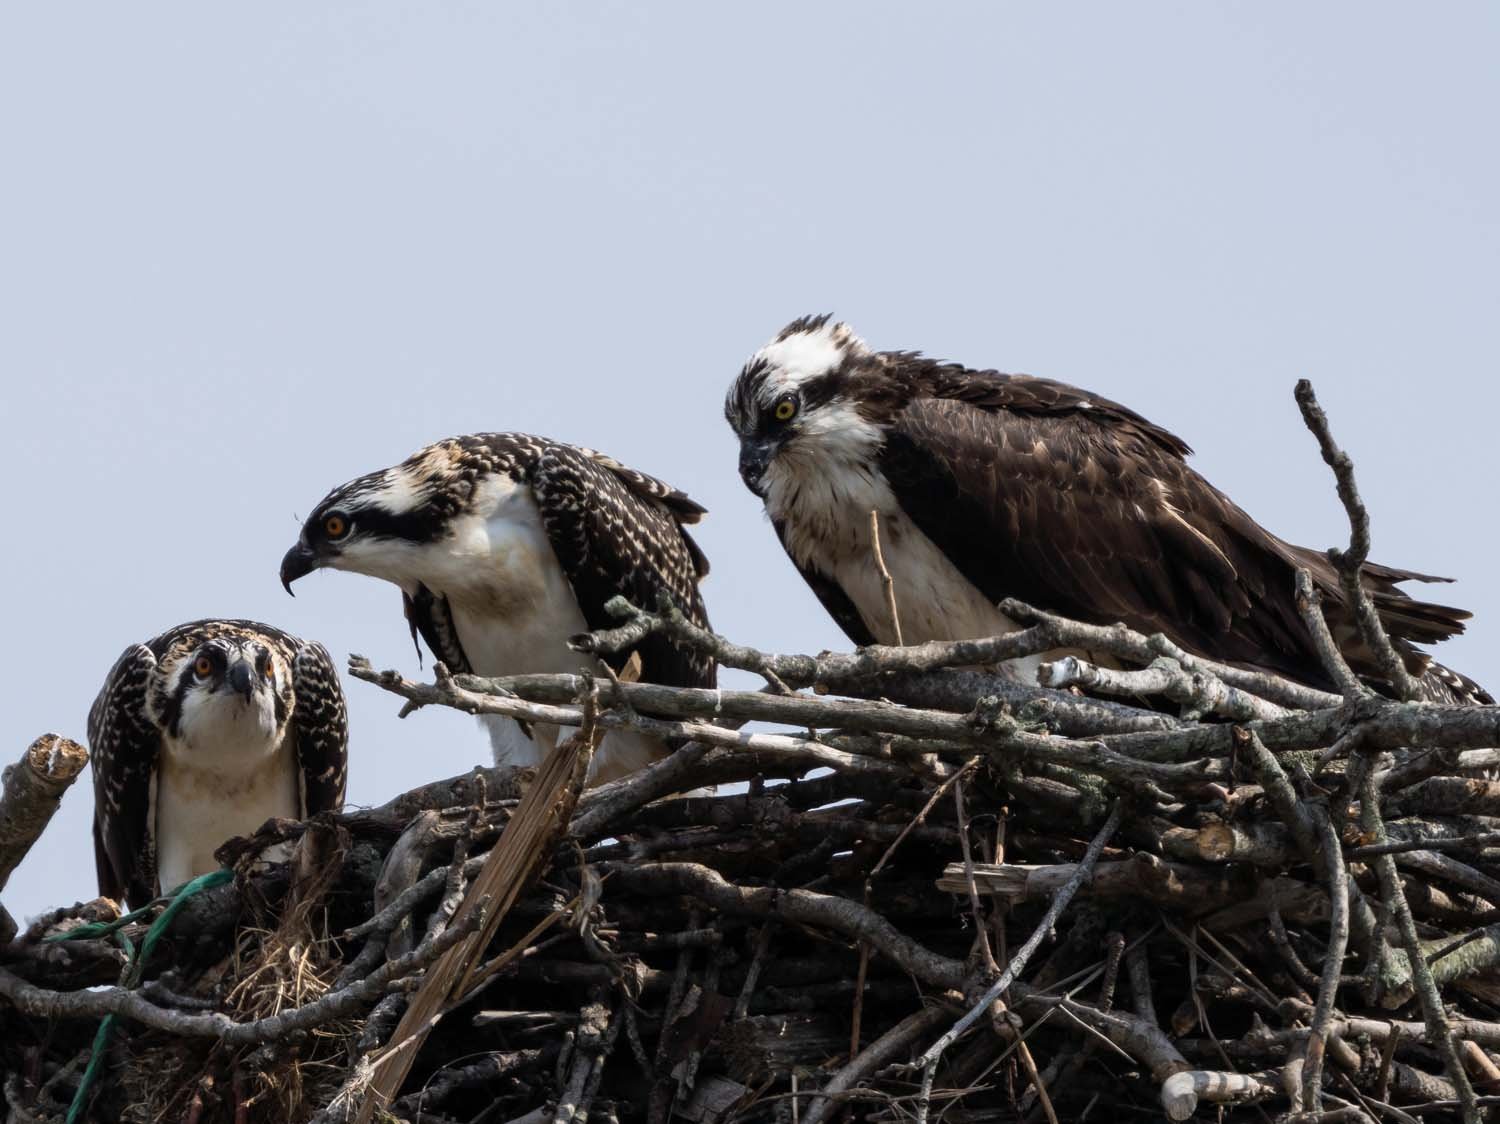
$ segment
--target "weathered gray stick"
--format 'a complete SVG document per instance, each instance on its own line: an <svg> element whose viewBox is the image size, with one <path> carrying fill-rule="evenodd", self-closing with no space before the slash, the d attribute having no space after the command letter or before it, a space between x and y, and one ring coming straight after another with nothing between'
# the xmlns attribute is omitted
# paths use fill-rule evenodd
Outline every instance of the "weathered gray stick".
<svg viewBox="0 0 1500 1124"><path fill-rule="evenodd" d="M88 760L88 753L81 745L57 734L48 733L37 738L16 762L3 771L3 789L0 793L0 890L4 889L9 877L31 849L57 810L64 794L81 773ZM16 933L15 921L0 906L0 945L9 942Z"/></svg>

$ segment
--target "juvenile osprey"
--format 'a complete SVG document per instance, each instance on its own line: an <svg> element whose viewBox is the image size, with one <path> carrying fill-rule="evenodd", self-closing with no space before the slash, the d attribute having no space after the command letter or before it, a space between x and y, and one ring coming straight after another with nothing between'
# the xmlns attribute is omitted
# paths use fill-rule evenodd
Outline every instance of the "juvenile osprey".
<svg viewBox="0 0 1500 1124"><path fill-rule="evenodd" d="M93 832L100 894L137 907L195 876L218 868L213 852L231 837L251 834L272 816L299 819L343 805L347 732L344 697L327 650L263 624L242 620L201 620L178 626L142 644L132 645L119 657L91 708L88 721L95 795Z"/></svg>
<svg viewBox="0 0 1500 1124"><path fill-rule="evenodd" d="M1018 627L995 607L1008 596L1069 617L1162 633L1208 658L1269 670L1314 686L1331 687L1295 608L1294 575L1299 566L1311 571L1335 636L1356 673L1378 682L1379 669L1361 643L1330 563L1322 553L1290 545L1264 529L1186 464L1187 444L1122 405L1059 382L935 362L914 352L874 352L844 324L815 316L794 321L746 363L726 399L726 417L740 438L740 473L760 498L790 559L854 643L895 642L890 611L871 548L870 512L878 512L882 551L893 580L905 642L1005 634ZM1469 613L1411 599L1396 588L1398 582L1444 580L1370 563L1363 579L1401 655L1434 700L1492 701L1476 684L1437 664L1413 646L1457 634ZM1006 670L1034 683L1039 656Z"/></svg>
<svg viewBox="0 0 1500 1124"><path fill-rule="evenodd" d="M655 609L664 595L704 628L708 623L698 586L709 565L682 525L696 522L705 510L679 491L597 452L526 434L491 433L447 439L417 452L399 465L368 474L332 490L316 507L280 566L283 585L324 566L389 580L401 588L409 626L450 670L488 676L573 671L592 661L567 647L570 635L617 624L603 609L608 599L622 594L635 605ZM639 646L642 680L671 685L712 686L716 673L712 660L653 635ZM606 736L595 756L592 779L598 784L638 769L666 752L658 738L617 729ZM531 726L531 737L511 719L485 715L497 764L534 765L557 738L556 726ZM619 671L627 656L610 659Z"/></svg>

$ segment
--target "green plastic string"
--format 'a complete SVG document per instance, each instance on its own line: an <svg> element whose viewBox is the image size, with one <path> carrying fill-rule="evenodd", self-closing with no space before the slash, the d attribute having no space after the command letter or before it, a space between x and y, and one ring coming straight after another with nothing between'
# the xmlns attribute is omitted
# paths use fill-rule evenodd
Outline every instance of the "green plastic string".
<svg viewBox="0 0 1500 1124"><path fill-rule="evenodd" d="M82 926L48 940L80 939L115 934L127 956L127 964L122 976L122 986L131 989L137 987L150 956L159 940L181 909L194 894L229 882L234 876L232 869L224 868L194 878L169 895L159 898L115 921ZM103 1018L93 1040L91 1055L69 1108L64 1124L76 1124L81 1118L92 1086L103 1063L110 1037L117 1022L117 1016L112 1013ZM163 901L169 903L148 929L138 947L120 930L131 921L143 915Z"/></svg>

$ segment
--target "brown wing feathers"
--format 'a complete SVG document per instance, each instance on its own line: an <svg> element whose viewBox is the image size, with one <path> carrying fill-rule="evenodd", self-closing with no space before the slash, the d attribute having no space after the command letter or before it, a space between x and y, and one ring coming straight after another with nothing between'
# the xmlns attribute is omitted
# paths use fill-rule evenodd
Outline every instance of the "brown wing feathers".
<svg viewBox="0 0 1500 1124"><path fill-rule="evenodd" d="M1264 529L1186 464L1187 444L1118 404L1048 380L1000 375L920 362L909 368L906 407L893 416L881 463L906 512L989 598L1013 596L1100 624L1119 619L1143 631L1161 631L1212 658L1266 667L1308 682L1327 682L1295 608L1294 569L1310 569L1336 630L1347 617L1333 568L1324 555L1285 543ZM1412 599L1395 587L1395 581L1434 578L1372 564L1365 579L1386 625L1415 673L1425 670L1428 657L1410 646L1461 632L1466 612ZM1367 655L1354 646L1348 654L1361 674L1377 674Z"/></svg>

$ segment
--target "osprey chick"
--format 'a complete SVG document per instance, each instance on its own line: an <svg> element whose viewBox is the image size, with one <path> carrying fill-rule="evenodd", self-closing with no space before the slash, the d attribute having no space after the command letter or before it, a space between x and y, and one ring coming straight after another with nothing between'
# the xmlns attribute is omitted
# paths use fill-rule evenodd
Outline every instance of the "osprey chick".
<svg viewBox="0 0 1500 1124"><path fill-rule="evenodd" d="M570 672L595 661L568 648L569 636L617 624L603 609L608 599L622 594L635 604L654 609L665 595L701 627L709 625L698 587L709 566L683 525L697 522L704 510L681 492L595 451L516 432L455 437L420 450L399 465L370 473L332 490L316 507L280 566L284 585L323 566L366 574L400 586L409 626L452 672L489 676ZM715 664L702 654L680 650L663 636L650 636L639 647L642 680L670 685L712 686ZM667 752L660 739L633 731L616 729L607 734L594 758L592 780L599 784L640 768ZM485 716L497 764L535 765L559 735L556 727L533 725L528 733L508 717ZM610 659L619 671L627 656Z"/></svg>
<svg viewBox="0 0 1500 1124"><path fill-rule="evenodd" d="M297 819L342 806L345 778L347 728L344 698L327 650L263 624L242 620L203 620L180 625L142 644L131 645L117 660L90 710L88 724L95 794L94 837L100 894L139 907L163 891L218 868L213 852L231 837L251 834L272 816Z"/></svg>
<svg viewBox="0 0 1500 1124"><path fill-rule="evenodd" d="M1118 403L1051 380L940 363L913 352L874 352L848 328L825 316L797 319L749 360L728 392L725 415L740 439L740 472L748 488L761 498L785 550L827 609L856 644L895 642L891 615L871 547L870 512L878 512L882 551L894 583L903 640L908 643L1009 633L1018 627L995 608L1007 596L1077 619L1163 633L1197 654L1332 688L1296 610L1293 578L1298 567L1311 572L1335 637L1355 672L1378 684L1379 667L1363 645L1329 560L1322 553L1291 545L1269 533L1187 465L1187 444ZM1397 582L1445 580L1369 562L1362 575L1400 655L1435 701L1492 702L1483 690L1413 646L1461 633L1467 612L1408 598ZM1034 683L1040 655L1007 667L1008 673Z"/></svg>

